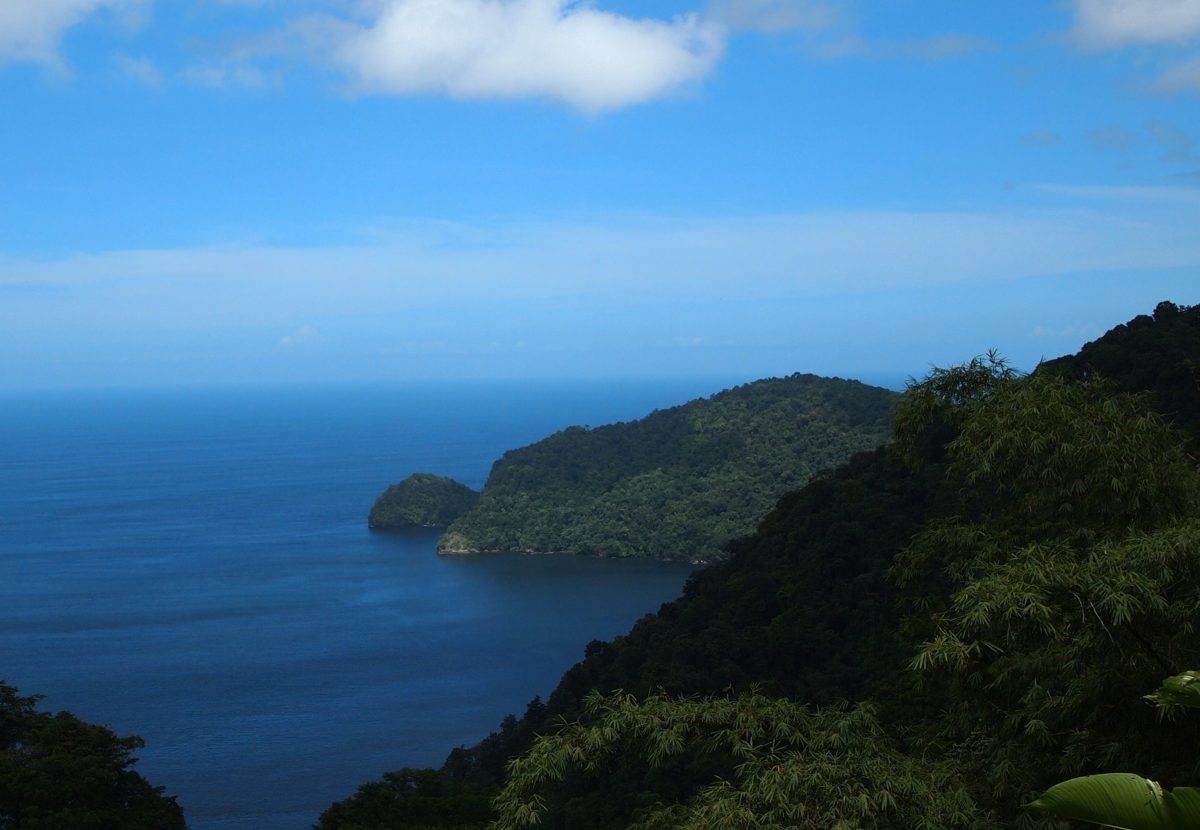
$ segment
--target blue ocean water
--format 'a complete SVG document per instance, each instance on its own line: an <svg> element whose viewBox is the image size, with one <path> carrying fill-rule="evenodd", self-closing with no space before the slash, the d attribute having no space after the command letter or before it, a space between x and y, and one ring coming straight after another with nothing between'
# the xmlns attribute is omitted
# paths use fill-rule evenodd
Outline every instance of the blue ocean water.
<svg viewBox="0 0 1200 830"><path fill-rule="evenodd" d="M434 533L378 534L366 530L365 513L384 486L416 470L448 475L479 488L498 455L569 425L627 420L722 388L717 380L437 384L399 386L10 393L0 394L0 677L27 694L44 693L46 709L63 709L147 741L138 769L179 798L193 830L303 830L325 806L390 768L440 764L449 748L478 740L536 695L547 693L592 639L613 637L678 593L690 570L665 563L510 555L437 557Z"/></svg>

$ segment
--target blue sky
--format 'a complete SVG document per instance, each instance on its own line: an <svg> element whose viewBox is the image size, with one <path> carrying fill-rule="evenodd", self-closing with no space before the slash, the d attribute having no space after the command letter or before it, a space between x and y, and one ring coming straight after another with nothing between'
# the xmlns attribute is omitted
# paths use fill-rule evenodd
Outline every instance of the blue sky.
<svg viewBox="0 0 1200 830"><path fill-rule="evenodd" d="M310 0L1 0L0 22L0 387L501 377L708 375L745 379L803 371L893 380L996 347L1024 367L1067 352L1163 299L1200 303L1200 0L1015 0L1006 3L856 0Z"/></svg>

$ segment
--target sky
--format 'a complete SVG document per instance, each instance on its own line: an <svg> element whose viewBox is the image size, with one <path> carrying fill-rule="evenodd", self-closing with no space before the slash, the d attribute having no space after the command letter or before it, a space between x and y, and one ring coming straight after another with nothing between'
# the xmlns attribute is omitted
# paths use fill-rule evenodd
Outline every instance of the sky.
<svg viewBox="0 0 1200 830"><path fill-rule="evenodd" d="M996 348L1023 369L1067 352L1164 300L1200 304L1200 0L657 0L0 0L0 388L503 378L708 376L746 379L808 371L891 383Z"/></svg>

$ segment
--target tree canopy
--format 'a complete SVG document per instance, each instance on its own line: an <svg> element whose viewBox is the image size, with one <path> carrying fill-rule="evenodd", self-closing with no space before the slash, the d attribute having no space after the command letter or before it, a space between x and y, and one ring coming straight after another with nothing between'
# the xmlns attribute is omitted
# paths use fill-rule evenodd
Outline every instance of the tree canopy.
<svg viewBox="0 0 1200 830"><path fill-rule="evenodd" d="M477 505L454 523L439 544L439 550L561 552L607 556L630 556L710 562L724 559L727 541L749 533L780 496L802 485L818 472L841 463L852 454L884 443L896 393L851 381L795 375L747 384L704 399L654 413L638 421L595 428L572 427L528 447L510 451L495 464Z"/></svg>
<svg viewBox="0 0 1200 830"><path fill-rule="evenodd" d="M379 497L369 512L368 526L375 529L444 528L476 504L480 494L451 478L418 472L411 475L402 481L389 487Z"/></svg>
<svg viewBox="0 0 1200 830"><path fill-rule="evenodd" d="M182 811L174 797L164 796L162 787L153 787L132 768L135 762L134 752L144 744L139 737L119 737L108 729L82 721L66 711L55 714L37 711L38 696L21 696L15 688L0 681L0 828L7 830L185 830Z"/></svg>

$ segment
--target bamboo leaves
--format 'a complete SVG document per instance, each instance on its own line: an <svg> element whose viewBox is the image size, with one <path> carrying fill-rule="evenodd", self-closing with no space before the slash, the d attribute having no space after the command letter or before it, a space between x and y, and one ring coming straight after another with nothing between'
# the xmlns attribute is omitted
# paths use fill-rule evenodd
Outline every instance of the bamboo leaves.
<svg viewBox="0 0 1200 830"><path fill-rule="evenodd" d="M497 830L515 830L539 825L553 787L574 771L600 777L609 768L648 759L656 767L691 757L730 758L728 766L684 803L663 803L633 825L658 830L781 828L888 828L904 825L939 830L978 828L984 825L971 799L953 783L949 771L902 754L884 733L871 706L838 707L817 711L793 702L752 694L734 698L678 700L656 695L639 702L622 695L589 698L586 722L566 724L557 734L540 738L531 753L510 763L508 781L495 804L500 814ZM586 762L579 750L587 748Z"/></svg>

